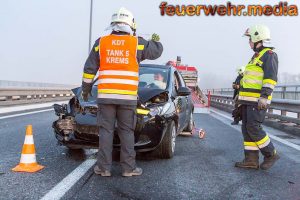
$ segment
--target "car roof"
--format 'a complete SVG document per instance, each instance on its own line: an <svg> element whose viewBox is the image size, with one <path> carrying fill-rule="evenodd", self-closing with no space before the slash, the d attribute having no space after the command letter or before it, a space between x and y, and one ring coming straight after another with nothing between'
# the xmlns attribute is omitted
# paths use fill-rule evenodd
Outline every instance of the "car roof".
<svg viewBox="0 0 300 200"><path fill-rule="evenodd" d="M169 69L173 66L169 65L165 65L151 64L140 64L140 67L143 67L148 68L146 67L156 68Z"/></svg>

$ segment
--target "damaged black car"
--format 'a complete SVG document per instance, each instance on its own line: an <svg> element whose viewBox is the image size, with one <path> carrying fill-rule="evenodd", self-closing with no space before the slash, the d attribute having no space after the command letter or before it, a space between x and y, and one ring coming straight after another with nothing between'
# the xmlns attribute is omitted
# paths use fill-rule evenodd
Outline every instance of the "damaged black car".
<svg viewBox="0 0 300 200"><path fill-rule="evenodd" d="M144 152L155 151L160 158L170 158L174 155L176 140L176 136L183 131L187 131L191 132L193 127L193 112L194 108L191 97L191 91L186 85L181 75L174 67L167 65L140 64L139 77L138 102L137 109L137 122L135 130L135 149L139 152ZM55 103L54 107L55 112L59 119L53 122L54 133L59 143L71 149L82 148L98 148L99 142L98 134L99 134L97 123L97 81L95 81L92 91L92 95L87 102L84 102L80 94L81 88L76 88L72 90L75 95L67 104L59 105ZM117 133L117 127L115 131L113 144L116 149L120 149L120 140Z"/></svg>

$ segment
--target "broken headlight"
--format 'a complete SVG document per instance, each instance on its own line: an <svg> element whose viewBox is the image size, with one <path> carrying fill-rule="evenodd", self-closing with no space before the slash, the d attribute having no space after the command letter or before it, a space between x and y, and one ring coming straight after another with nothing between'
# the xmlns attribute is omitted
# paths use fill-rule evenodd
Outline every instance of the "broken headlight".
<svg viewBox="0 0 300 200"><path fill-rule="evenodd" d="M162 115L166 113L169 109L171 105L169 104L171 103L166 103L166 104L159 106L154 106L150 108L150 110L149 115L153 117L154 116L158 115Z"/></svg>

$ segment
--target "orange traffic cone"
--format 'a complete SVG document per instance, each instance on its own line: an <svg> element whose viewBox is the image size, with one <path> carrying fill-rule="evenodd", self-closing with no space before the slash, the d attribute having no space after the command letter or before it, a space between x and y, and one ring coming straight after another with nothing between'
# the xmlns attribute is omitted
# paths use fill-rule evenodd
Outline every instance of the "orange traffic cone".
<svg viewBox="0 0 300 200"><path fill-rule="evenodd" d="M16 167L12 169L12 171L17 172L32 172L30 173L36 172L44 168L44 166L39 165L36 161L36 156L34 143L32 131L32 125L28 125L26 129L26 134L24 143L21 156L20 163Z"/></svg>

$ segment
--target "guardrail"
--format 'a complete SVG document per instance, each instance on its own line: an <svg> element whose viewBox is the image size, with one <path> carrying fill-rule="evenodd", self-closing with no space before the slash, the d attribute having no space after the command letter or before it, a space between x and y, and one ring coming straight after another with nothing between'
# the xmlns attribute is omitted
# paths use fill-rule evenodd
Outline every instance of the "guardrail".
<svg viewBox="0 0 300 200"><path fill-rule="evenodd" d="M300 100L300 85L280 85L276 86L273 92L273 98L280 99L287 99ZM210 91L212 93L210 94L223 95L233 95L233 91L235 91L231 88L221 88L219 89L207 89L206 92Z"/></svg>
<svg viewBox="0 0 300 200"><path fill-rule="evenodd" d="M55 101L68 100L73 94L71 90L70 89L62 88L0 88L0 106L17 105L27 104L32 103L38 103Z"/></svg>
<svg viewBox="0 0 300 200"><path fill-rule="evenodd" d="M277 99L273 99L271 105L267 111L265 124L284 131L294 134L300 135L300 101L298 100ZM231 95L221 95L211 94L211 106L231 113L234 108L234 102Z"/></svg>

